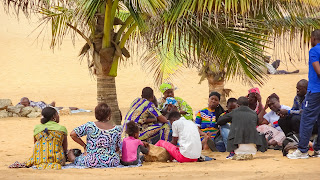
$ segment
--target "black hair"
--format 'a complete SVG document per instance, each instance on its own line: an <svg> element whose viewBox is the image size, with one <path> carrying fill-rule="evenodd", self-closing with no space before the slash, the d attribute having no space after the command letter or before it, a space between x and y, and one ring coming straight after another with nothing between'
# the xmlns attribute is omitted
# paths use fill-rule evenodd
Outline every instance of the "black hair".
<svg viewBox="0 0 320 180"><path fill-rule="evenodd" d="M153 101L152 101L157 108L158 106L158 102L155 96L153 97Z"/></svg>
<svg viewBox="0 0 320 180"><path fill-rule="evenodd" d="M133 136L137 133L139 133L139 128L135 122L133 121L131 121L127 123L126 126L127 126L126 131L127 134L132 137Z"/></svg>
<svg viewBox="0 0 320 180"><path fill-rule="evenodd" d="M278 95L274 93L273 93L267 98L270 99L274 98L277 99L279 102L280 99Z"/></svg>
<svg viewBox="0 0 320 180"><path fill-rule="evenodd" d="M248 98L243 96L242 96L238 98L237 103L239 106L248 106L249 104Z"/></svg>
<svg viewBox="0 0 320 180"><path fill-rule="evenodd" d="M106 117L109 117L111 113L111 108L105 103L99 103L95 108L95 118L99 121L104 121L108 118Z"/></svg>
<svg viewBox="0 0 320 180"><path fill-rule="evenodd" d="M56 109L55 109L51 107L47 107L43 109L41 113L43 117L42 119L41 117L41 123L44 124L53 119L53 116L57 113Z"/></svg>
<svg viewBox="0 0 320 180"><path fill-rule="evenodd" d="M30 102L29 98L25 97L22 97L20 101L23 101L25 99L29 101Z"/></svg>
<svg viewBox="0 0 320 180"><path fill-rule="evenodd" d="M214 95L215 96L217 96L220 101L221 94L220 96L220 93L214 91L209 94L209 98Z"/></svg>
<svg viewBox="0 0 320 180"><path fill-rule="evenodd" d="M227 101L227 106L230 102L231 103L237 102L237 99L235 98L229 98Z"/></svg>
<svg viewBox="0 0 320 180"><path fill-rule="evenodd" d="M304 79L302 79L296 84L299 84L305 87L309 86L308 85L308 80Z"/></svg>
<svg viewBox="0 0 320 180"><path fill-rule="evenodd" d="M318 29L314 30L311 34L311 37L313 37L318 40L320 40L320 29Z"/></svg>
<svg viewBox="0 0 320 180"><path fill-rule="evenodd" d="M177 118L178 120L181 116L181 115L178 111L174 111L170 113L169 112L168 119L169 120L171 120Z"/></svg>
<svg viewBox="0 0 320 180"><path fill-rule="evenodd" d="M144 87L146 88L143 88L142 93L142 98L149 99L153 98L154 96L154 94L152 88L148 87Z"/></svg>

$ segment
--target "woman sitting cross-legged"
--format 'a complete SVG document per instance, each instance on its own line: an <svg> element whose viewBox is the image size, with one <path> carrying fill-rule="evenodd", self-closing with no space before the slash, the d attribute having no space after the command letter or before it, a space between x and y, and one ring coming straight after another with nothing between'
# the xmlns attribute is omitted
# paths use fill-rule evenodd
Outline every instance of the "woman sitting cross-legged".
<svg viewBox="0 0 320 180"><path fill-rule="evenodd" d="M114 126L110 120L111 114L111 110L109 106L105 103L101 103L96 106L95 111L95 116L98 121L94 122L88 122L76 128L72 131L70 135L74 141L81 145L84 149L84 153L76 158L73 151L68 150L68 159L76 165L96 168L107 167L115 167L120 164L120 160L119 155L116 151L120 150L122 128L119 126ZM82 140L81 137L87 135L87 141L86 145Z"/></svg>
<svg viewBox="0 0 320 180"><path fill-rule="evenodd" d="M220 115L225 112L223 108L221 107L220 102L220 94L217 92L212 92L209 94L208 105L208 106L198 112L196 118L195 122L199 128L199 130L203 146L203 149L206 150L210 148L212 151L216 151L216 147L219 151L225 151L225 147L221 148L219 146L217 147L214 143L214 139L216 136L219 130L217 125L216 122Z"/></svg>
<svg viewBox="0 0 320 180"><path fill-rule="evenodd" d="M35 126L34 131L34 147L33 154L26 163L26 167L36 166L37 169L60 169L65 163L65 153L67 150L67 129L63 126L59 125L59 116L57 112L53 107L47 107L42 110L42 114L43 118L41 120L41 124Z"/></svg>

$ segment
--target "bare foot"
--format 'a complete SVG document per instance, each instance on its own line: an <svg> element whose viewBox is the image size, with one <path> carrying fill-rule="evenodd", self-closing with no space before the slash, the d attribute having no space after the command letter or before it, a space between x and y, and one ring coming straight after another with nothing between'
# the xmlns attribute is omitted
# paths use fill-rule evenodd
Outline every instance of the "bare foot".
<svg viewBox="0 0 320 180"><path fill-rule="evenodd" d="M78 110L80 108L74 107L69 107L70 110Z"/></svg>
<svg viewBox="0 0 320 180"><path fill-rule="evenodd" d="M209 150L209 147L207 143L209 137L206 133L204 136L204 139L202 141L202 146L203 150Z"/></svg>
<svg viewBox="0 0 320 180"><path fill-rule="evenodd" d="M55 107L56 103L55 101L54 101L49 104L49 105L53 107Z"/></svg>

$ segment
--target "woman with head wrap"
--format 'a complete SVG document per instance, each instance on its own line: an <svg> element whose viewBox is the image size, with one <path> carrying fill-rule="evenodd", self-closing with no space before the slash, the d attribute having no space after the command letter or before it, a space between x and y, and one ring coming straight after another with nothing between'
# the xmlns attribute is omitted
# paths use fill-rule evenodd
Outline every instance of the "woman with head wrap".
<svg viewBox="0 0 320 180"><path fill-rule="evenodd" d="M192 108L188 105L186 101L179 97L175 97L174 94L175 87L170 83L164 83L160 85L160 90L163 95L158 101L158 106L161 111L165 110L167 102L166 104L167 97L168 98L173 98L175 99L177 103L176 107L177 107L180 114L188 120L192 120L193 118L193 112ZM170 99L169 101L171 101Z"/></svg>

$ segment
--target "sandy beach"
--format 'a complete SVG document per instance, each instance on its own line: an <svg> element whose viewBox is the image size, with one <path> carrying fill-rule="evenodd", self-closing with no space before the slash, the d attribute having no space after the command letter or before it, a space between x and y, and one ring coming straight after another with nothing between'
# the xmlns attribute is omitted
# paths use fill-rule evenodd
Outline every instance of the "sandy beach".
<svg viewBox="0 0 320 180"><path fill-rule="evenodd" d="M216 178L225 179L319 179L320 158L312 158L305 160L290 160L282 156L281 151L270 150L265 153L258 153L252 161L234 161L224 159L229 153L222 153L202 152L205 154L218 160L198 163L145 163L142 167L117 169L113 168L105 169L86 169L46 170L42 171L30 169L8 169L9 165L16 161L23 162L31 156L33 145L33 129L35 125L40 123L40 118L31 119L27 118L2 118L0 122L0 179L19 179L99 179L103 178L114 179L201 179L205 178L212 179ZM50 38L43 35L36 41L37 32L30 34L37 25L36 21L28 21L22 16L19 21L12 16L8 16L0 7L0 17L2 24L0 28L0 60L1 64L0 71L1 82L0 87L0 99L11 99L14 105L18 103L21 97L25 96L34 101L44 101L48 103L54 100L57 106L74 106L85 109L93 110L96 105L96 79L89 74L85 59L81 64L77 56L84 42L79 37L74 46L70 38L66 38L62 46L58 47L54 52L49 47ZM160 98L160 92L153 82L152 74L146 73L137 62L138 57L128 60L127 65L120 67L116 81L119 105L121 111L125 115L132 100L140 96L143 87L149 86L155 89L156 96ZM184 99L191 105L194 111L207 107L208 87L206 80L199 84L200 77L195 69L185 69L182 74L178 74L176 78L172 81L178 88L175 95ZM296 93L296 82L303 78L307 79L308 68L306 62L299 62L294 65L300 69L300 74L270 76L269 80L260 88L263 101L273 92L279 94L281 104L292 106L293 99ZM74 128L88 121L95 121L94 113L81 113L60 117L60 124L64 125L70 133ZM238 97L247 94L247 90L252 87L236 81L231 81L226 83L226 88L232 89L231 97ZM73 148L81 148L68 137L68 147ZM281 65L279 69L296 70L289 62L287 66Z"/></svg>

